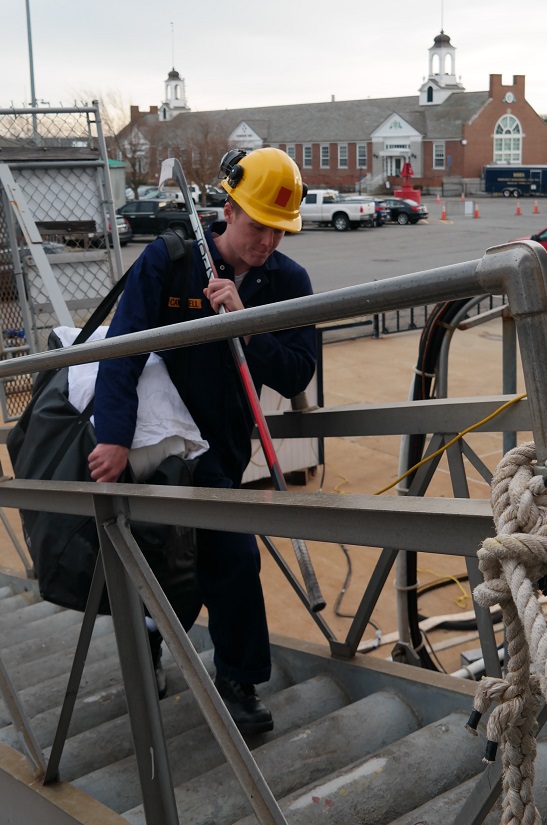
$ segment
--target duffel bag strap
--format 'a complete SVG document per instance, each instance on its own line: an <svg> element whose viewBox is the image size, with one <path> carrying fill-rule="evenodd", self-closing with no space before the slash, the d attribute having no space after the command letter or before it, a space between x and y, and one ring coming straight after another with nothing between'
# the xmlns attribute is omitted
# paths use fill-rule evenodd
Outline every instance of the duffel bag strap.
<svg viewBox="0 0 547 825"><path fill-rule="evenodd" d="M73 345L84 343L90 336L102 323L107 317L115 305L116 302L123 291L131 268L130 267L104 298L83 327L75 340Z"/></svg>

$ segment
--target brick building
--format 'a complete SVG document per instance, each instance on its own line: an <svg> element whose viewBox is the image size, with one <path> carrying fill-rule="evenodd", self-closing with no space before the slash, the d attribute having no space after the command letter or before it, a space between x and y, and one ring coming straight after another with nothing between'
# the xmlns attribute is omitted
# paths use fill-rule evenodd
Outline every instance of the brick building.
<svg viewBox="0 0 547 825"><path fill-rule="evenodd" d="M117 138L125 153L139 154L148 183L156 183L162 159L174 154L183 160L189 151L195 152L199 133L215 134L225 146L251 149L272 145L285 150L298 164L309 187L336 187L341 191L382 191L401 185L400 172L405 161L410 161L414 174L412 184L428 191L442 190L446 194L479 192L481 168L491 162L547 164L547 125L525 99L525 77L517 74L510 85L503 85L501 75L491 74L488 91L466 92L455 73L455 48L442 30L429 50L429 71L416 96L318 103L271 106L202 112L193 112L187 107L183 80L173 68L165 82L164 102L144 113L131 106L131 120Z"/></svg>

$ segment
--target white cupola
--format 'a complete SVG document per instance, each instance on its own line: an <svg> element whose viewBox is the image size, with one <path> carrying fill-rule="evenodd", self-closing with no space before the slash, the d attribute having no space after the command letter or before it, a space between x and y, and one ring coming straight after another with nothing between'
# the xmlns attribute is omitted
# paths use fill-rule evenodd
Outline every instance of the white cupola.
<svg viewBox="0 0 547 825"><path fill-rule="evenodd" d="M159 117L160 121L168 121L180 113L189 110L186 99L185 86L185 81L180 77L179 72L173 68L169 73L165 83L164 100L159 108Z"/></svg>
<svg viewBox="0 0 547 825"><path fill-rule="evenodd" d="M456 79L455 62L455 48L450 41L450 37L441 30L440 34L435 37L433 46L429 48L429 75L420 88L420 105L433 105L443 103L453 92L465 91L464 86Z"/></svg>

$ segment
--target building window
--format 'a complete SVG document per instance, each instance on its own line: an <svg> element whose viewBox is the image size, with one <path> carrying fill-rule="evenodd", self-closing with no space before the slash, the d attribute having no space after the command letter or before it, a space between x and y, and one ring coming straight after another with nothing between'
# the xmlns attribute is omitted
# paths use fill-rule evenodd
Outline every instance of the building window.
<svg viewBox="0 0 547 825"><path fill-rule="evenodd" d="M303 168L312 168L312 149L311 145L303 145Z"/></svg>
<svg viewBox="0 0 547 825"><path fill-rule="evenodd" d="M320 164L321 168L330 168L330 144L321 145L321 160Z"/></svg>
<svg viewBox="0 0 547 825"><path fill-rule="evenodd" d="M338 167L342 169L348 169L348 148L347 144L338 144Z"/></svg>
<svg viewBox="0 0 547 825"><path fill-rule="evenodd" d="M445 169L445 146L444 142L434 142L433 145L433 169Z"/></svg>
<svg viewBox="0 0 547 825"><path fill-rule="evenodd" d="M520 163L522 154L522 131L519 121L512 115L504 115L499 119L494 131L494 146L493 159L495 163Z"/></svg>
<svg viewBox="0 0 547 825"><path fill-rule="evenodd" d="M433 102L433 88L432 86L428 86L427 91L427 95L426 102L429 103Z"/></svg>
<svg viewBox="0 0 547 825"><path fill-rule="evenodd" d="M366 168L367 164L367 148L366 144L357 144L357 165L359 169Z"/></svg>
<svg viewBox="0 0 547 825"><path fill-rule="evenodd" d="M287 145L286 148L286 152L289 157L293 160L295 160L296 154L294 145Z"/></svg>

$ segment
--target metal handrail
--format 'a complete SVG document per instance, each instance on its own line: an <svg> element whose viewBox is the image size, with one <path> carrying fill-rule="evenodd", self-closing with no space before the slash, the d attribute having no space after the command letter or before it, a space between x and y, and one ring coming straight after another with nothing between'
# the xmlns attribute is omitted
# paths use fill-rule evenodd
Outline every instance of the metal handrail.
<svg viewBox="0 0 547 825"><path fill-rule="evenodd" d="M142 743L147 738L161 751L151 659L138 658L139 679L135 679L126 647L138 653L146 649L143 620L124 570L129 570L179 665L197 680L194 689L200 691L213 732L240 765L242 786L260 801L255 811L261 823L285 822L249 760L218 697L187 656L185 636L161 590L157 591L126 527L131 520L239 531L243 523L247 532L390 548L389 565L398 549L440 552L475 559L476 547L494 531L489 502L466 499L426 499L409 496L380 499L374 496L338 495L266 491L152 487L139 485L4 480L0 485L0 506L31 509L97 516L109 587L119 587L131 621L114 618L126 688L132 697L132 723L145 728L136 750L142 765L150 753ZM480 260L271 305L56 351L25 356L0 363L0 378L51 368L164 349L354 316L356 312L370 313L383 308L404 308L422 300L439 302L490 291L506 293L520 338L524 372L529 396L528 410L538 453L538 471L545 473L547 430L543 413L547 371L543 355L547 342L547 299L544 285L547 281L547 254L539 245L525 242L491 250ZM152 821L159 805L165 822L176 822L173 812L173 790L166 760L160 760L159 785L150 786L144 769L141 775L147 820ZM316 413L307 413L295 420L311 424ZM439 403L430 415L443 413ZM123 571L116 560L118 552L123 560ZM442 426L428 431L441 432Z"/></svg>
<svg viewBox="0 0 547 825"><path fill-rule="evenodd" d="M507 295L509 306L515 321L522 351L527 353L523 366L531 406L539 469L547 460L547 363L539 355L547 350L547 297L545 287L547 280L547 252L538 243L527 241L494 248L488 251L482 259L305 297L149 330L72 348L30 355L0 363L0 378L69 365L187 346L339 319L354 317L356 313L370 314L383 309L406 308L420 302L437 302L469 297L488 292Z"/></svg>

